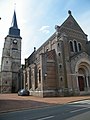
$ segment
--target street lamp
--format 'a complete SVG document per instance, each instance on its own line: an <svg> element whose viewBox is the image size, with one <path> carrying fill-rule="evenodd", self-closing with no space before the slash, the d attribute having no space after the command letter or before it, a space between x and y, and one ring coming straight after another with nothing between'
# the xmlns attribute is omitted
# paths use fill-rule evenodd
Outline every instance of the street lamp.
<svg viewBox="0 0 90 120"><path fill-rule="evenodd" d="M45 85L45 89L47 89L47 72L46 74L45 72L44 77L45 83L44 81Z"/></svg>
<svg viewBox="0 0 90 120"><path fill-rule="evenodd" d="M47 74L48 73L45 73L44 78L46 81Z"/></svg>

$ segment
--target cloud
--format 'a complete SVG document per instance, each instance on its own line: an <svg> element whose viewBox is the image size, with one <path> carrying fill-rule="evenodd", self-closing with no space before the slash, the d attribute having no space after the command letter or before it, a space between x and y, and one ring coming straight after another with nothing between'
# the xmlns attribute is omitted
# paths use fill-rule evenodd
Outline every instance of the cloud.
<svg viewBox="0 0 90 120"><path fill-rule="evenodd" d="M49 26L43 26L38 30L41 31L43 33L48 34L50 32L49 28L51 27Z"/></svg>

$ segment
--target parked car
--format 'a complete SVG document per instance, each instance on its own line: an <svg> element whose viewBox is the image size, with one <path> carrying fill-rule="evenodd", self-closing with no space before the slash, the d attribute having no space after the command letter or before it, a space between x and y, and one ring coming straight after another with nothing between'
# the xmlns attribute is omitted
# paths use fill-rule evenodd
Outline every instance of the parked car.
<svg viewBox="0 0 90 120"><path fill-rule="evenodd" d="M29 96L29 91L26 89L22 89L18 91L18 96Z"/></svg>

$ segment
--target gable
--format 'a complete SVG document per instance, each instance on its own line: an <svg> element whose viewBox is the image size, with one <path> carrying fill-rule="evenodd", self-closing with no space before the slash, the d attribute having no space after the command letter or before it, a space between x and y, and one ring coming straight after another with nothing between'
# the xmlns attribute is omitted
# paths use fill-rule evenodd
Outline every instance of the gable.
<svg viewBox="0 0 90 120"><path fill-rule="evenodd" d="M64 27L65 28L71 29L75 31L77 31L81 33L85 34L81 27L79 25L74 18L71 13L70 11L69 16L60 27L60 28Z"/></svg>

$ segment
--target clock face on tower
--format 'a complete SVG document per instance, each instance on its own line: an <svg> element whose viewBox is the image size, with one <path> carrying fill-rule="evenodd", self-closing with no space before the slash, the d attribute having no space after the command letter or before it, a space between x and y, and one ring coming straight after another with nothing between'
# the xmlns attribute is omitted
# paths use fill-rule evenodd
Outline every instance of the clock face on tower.
<svg viewBox="0 0 90 120"><path fill-rule="evenodd" d="M13 39L13 41L11 42L13 42L12 46L12 50L18 50L18 44L16 43L18 43L17 39Z"/></svg>
<svg viewBox="0 0 90 120"><path fill-rule="evenodd" d="M15 38L13 41L14 44L17 44L17 40Z"/></svg>

